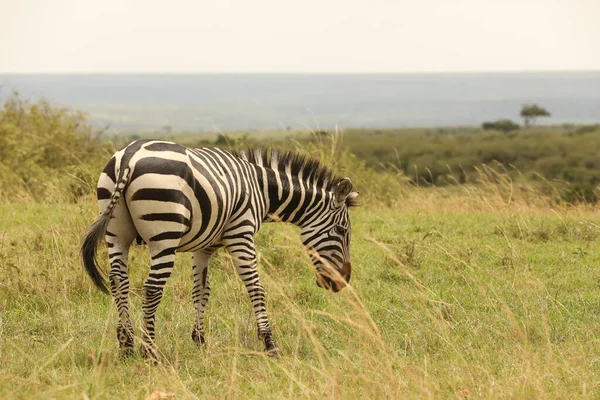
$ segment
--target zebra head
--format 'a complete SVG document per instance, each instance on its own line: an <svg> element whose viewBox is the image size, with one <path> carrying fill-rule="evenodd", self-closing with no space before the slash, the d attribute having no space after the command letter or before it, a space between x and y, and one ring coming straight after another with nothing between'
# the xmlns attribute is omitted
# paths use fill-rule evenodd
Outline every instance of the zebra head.
<svg viewBox="0 0 600 400"><path fill-rule="evenodd" d="M344 288L351 278L350 245L350 221L348 208L354 205L358 193L353 191L353 186L349 178L343 178L327 194L320 205L321 209L318 217L301 229L301 240L308 251L317 273L317 285L322 288L336 292Z"/></svg>

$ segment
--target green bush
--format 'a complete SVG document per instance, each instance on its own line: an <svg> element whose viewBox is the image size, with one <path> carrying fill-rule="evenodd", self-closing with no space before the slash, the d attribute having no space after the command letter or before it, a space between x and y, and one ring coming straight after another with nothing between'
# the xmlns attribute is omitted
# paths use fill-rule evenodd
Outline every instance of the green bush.
<svg viewBox="0 0 600 400"><path fill-rule="evenodd" d="M489 122L485 122L481 125L483 130L495 130L500 131L505 133L519 129L520 125L516 123L509 119L503 119L495 121Z"/></svg>
<svg viewBox="0 0 600 400"><path fill-rule="evenodd" d="M32 197L37 200L46 197L50 193L63 192L63 186L71 188L73 178L81 185L83 176L87 177L85 184L94 185L96 176L92 182L90 176L85 174L74 178L69 173L76 167L80 171L106 160L112 146L107 143L102 145L87 123L83 113L56 106L46 100L30 103L23 100L17 93L13 93L2 105L0 112L0 197ZM84 194L76 189L70 196L79 193Z"/></svg>
<svg viewBox="0 0 600 400"><path fill-rule="evenodd" d="M578 185L573 185L566 191L562 195L562 200L569 204L573 205L580 204L596 204L598 201L598 195L592 186L588 184L576 184Z"/></svg>

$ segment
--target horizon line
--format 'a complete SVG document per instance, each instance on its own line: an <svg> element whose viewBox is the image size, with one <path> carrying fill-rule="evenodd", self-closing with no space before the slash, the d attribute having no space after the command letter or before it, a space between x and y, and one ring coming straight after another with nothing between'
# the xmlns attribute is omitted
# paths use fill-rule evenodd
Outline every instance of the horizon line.
<svg viewBox="0 0 600 400"><path fill-rule="evenodd" d="M600 72L600 68L596 69L535 69L513 70L474 70L452 71L406 71L392 72L388 71L370 72L318 72L314 71L306 72L298 71L294 72L270 71L257 72L239 71L220 72L214 71L197 72L157 71L119 72L111 71L107 72L97 71L91 71L85 72L81 71L69 72L64 71L60 72L55 71L49 72L30 72L0 71L0 75L441 75L445 74L449 75L470 74L509 74L538 73L581 73Z"/></svg>

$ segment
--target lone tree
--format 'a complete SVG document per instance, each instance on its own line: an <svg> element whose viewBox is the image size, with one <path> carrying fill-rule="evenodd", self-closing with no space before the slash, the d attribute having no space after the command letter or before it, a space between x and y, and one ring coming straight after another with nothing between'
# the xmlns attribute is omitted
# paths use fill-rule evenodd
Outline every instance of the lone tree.
<svg viewBox="0 0 600 400"><path fill-rule="evenodd" d="M521 110L520 115L524 120L525 127L527 127L534 124L536 117L549 117L551 114L545 109L541 107L536 104L524 104Z"/></svg>

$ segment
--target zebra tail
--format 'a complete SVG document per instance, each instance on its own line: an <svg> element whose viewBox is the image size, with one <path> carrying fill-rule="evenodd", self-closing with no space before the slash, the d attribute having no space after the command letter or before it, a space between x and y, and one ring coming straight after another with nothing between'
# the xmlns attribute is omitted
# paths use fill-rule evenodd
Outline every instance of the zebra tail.
<svg viewBox="0 0 600 400"><path fill-rule="evenodd" d="M105 274L99 267L96 257L97 248L104 238L106 233L109 222L116 207L129 180L130 169L126 168L123 172L122 176L118 181L112 194L108 206L88 230L84 238L81 248L82 261L86 271L97 288L107 294L109 293L108 284Z"/></svg>

